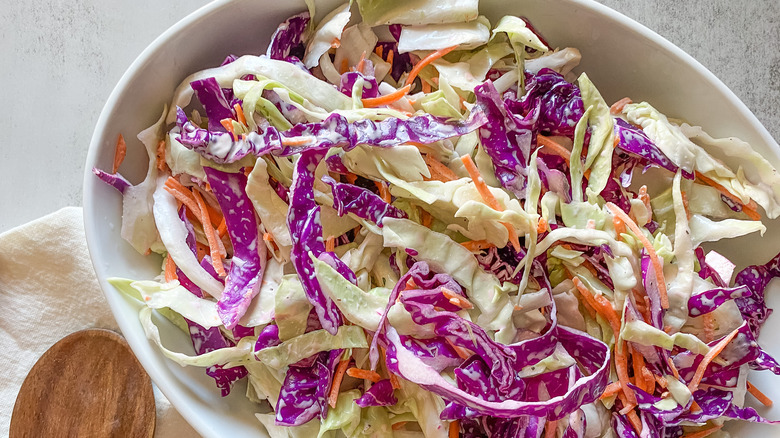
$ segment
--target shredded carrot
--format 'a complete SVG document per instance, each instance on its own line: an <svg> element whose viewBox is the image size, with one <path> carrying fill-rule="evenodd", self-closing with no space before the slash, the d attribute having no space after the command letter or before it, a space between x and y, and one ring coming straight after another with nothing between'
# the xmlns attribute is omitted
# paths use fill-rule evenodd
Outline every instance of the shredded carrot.
<svg viewBox="0 0 780 438"><path fill-rule="evenodd" d="M543 147L547 148L552 152L564 159L569 166L571 158L571 152L563 146L549 138L539 134L537 137L537 143Z"/></svg>
<svg viewBox="0 0 780 438"><path fill-rule="evenodd" d="M407 423L407 421L402 421L391 424L391 428L393 430L399 430L404 428L404 427Z"/></svg>
<svg viewBox="0 0 780 438"><path fill-rule="evenodd" d="M714 317L711 313L707 313L702 316L703 320L703 325L705 342L708 343L714 341L715 321Z"/></svg>
<svg viewBox="0 0 780 438"><path fill-rule="evenodd" d="M613 225L615 229L617 239L618 238L619 239L621 235L626 233L626 229L625 224L622 219L621 219L617 216L613 215Z"/></svg>
<svg viewBox="0 0 780 438"><path fill-rule="evenodd" d="M652 395L655 390L656 383L655 376L650 369L646 366L642 366L641 373L646 383L647 392Z"/></svg>
<svg viewBox="0 0 780 438"><path fill-rule="evenodd" d="M537 233L540 234L548 230L548 223L546 219L542 217L540 217L537 224Z"/></svg>
<svg viewBox="0 0 780 438"><path fill-rule="evenodd" d="M207 208L203 199L198 191L193 191L192 193L200 209L202 227L206 236L209 246L210 253L212 260L212 265L219 276L223 278L226 274L217 242L217 237L214 228L211 224L208 215Z"/></svg>
<svg viewBox="0 0 780 438"><path fill-rule="evenodd" d="M470 359L471 355L466 349L456 345L448 338L444 338L445 340L450 346L458 355L460 357L465 360L466 359Z"/></svg>
<svg viewBox="0 0 780 438"><path fill-rule="evenodd" d="M503 211L504 209L493 195L484 181L470 155L463 155L461 159L477 190L485 203L491 208L497 211ZM519 238L513 226L502 222L508 232L509 240L516 252L520 250Z"/></svg>
<svg viewBox="0 0 780 438"><path fill-rule="evenodd" d="M431 85L428 81L424 80L422 80L422 92L425 94L431 93L432 89Z"/></svg>
<svg viewBox="0 0 780 438"><path fill-rule="evenodd" d="M555 420L548 420L545 425L544 428L544 437L547 438L555 438L557 431L557 421Z"/></svg>
<svg viewBox="0 0 780 438"><path fill-rule="evenodd" d="M649 196L647 192L647 187L648 186L644 185L640 187L638 194L638 198L642 201L648 212L652 212L651 208L650 200Z"/></svg>
<svg viewBox="0 0 780 438"><path fill-rule="evenodd" d="M332 384L328 398L329 405L333 408L335 408L338 398L339 390L345 373L349 365L350 361L349 359L345 360L341 360L338 365L336 369L332 380Z"/></svg>
<svg viewBox="0 0 780 438"><path fill-rule="evenodd" d="M410 72L405 82L405 85L411 85L414 81L419 73L423 68L431 63L436 60L444 56L454 50L457 46L457 45L435 51L430 54L417 63Z"/></svg>
<svg viewBox="0 0 780 438"><path fill-rule="evenodd" d="M165 159L165 148L166 144L164 140L161 140L158 144L156 152L156 165L157 169L161 171L165 171L167 166Z"/></svg>
<svg viewBox="0 0 780 438"><path fill-rule="evenodd" d="M379 45L375 47L375 52L377 56L382 57L383 55L383 46Z"/></svg>
<svg viewBox="0 0 780 438"><path fill-rule="evenodd" d="M734 203L742 206L742 211L749 217L754 220L761 220L761 216L758 212L756 203L752 200L747 204L743 204L741 200L730 192L723 186L706 176L697 171L695 173L696 177L706 184L714 188Z"/></svg>
<svg viewBox="0 0 780 438"><path fill-rule="evenodd" d="M408 94L411 89L411 85L407 85L392 93L374 98L369 98L361 99L362 103L364 107L369 108L381 106L390 104L399 100Z"/></svg>
<svg viewBox="0 0 780 438"><path fill-rule="evenodd" d="M169 177L165 184L165 189L179 201L186 206L199 221L201 220L201 214L200 209L190 190L186 188L173 177Z"/></svg>
<svg viewBox="0 0 780 438"><path fill-rule="evenodd" d="M441 290L442 294L449 300L451 304L455 305L464 309L471 309L475 306L466 298L446 288L442 287Z"/></svg>
<svg viewBox="0 0 780 438"><path fill-rule="evenodd" d="M234 108L238 122L244 125L248 125L241 105L242 104L236 103L233 108Z"/></svg>
<svg viewBox="0 0 780 438"><path fill-rule="evenodd" d="M481 240L475 241L470 241L464 242L460 244L469 250L469 251L474 252L489 248L495 245L490 243L485 240Z"/></svg>
<svg viewBox="0 0 780 438"><path fill-rule="evenodd" d="M671 357L667 358L667 363L669 366L672 372L672 374L676 379L680 380L680 375Z"/></svg>
<svg viewBox="0 0 780 438"><path fill-rule="evenodd" d="M377 188L379 193L378 193L381 198L388 204L392 202L392 199L388 188L386 184L382 182L378 181L373 182Z"/></svg>
<svg viewBox="0 0 780 438"><path fill-rule="evenodd" d="M302 146L316 142L316 137L312 136L305 136L287 137L281 136L281 143L286 146Z"/></svg>
<svg viewBox="0 0 780 438"><path fill-rule="evenodd" d="M669 309L669 304L665 280L663 273L663 267L651 242L646 237L639 227L629 216L613 203L609 202L605 205L613 214L621 219L641 242L647 252L654 267L655 275L661 301L661 305L663 309Z"/></svg>
<svg viewBox="0 0 780 438"><path fill-rule="evenodd" d="M366 57L366 53L364 50L363 52L358 63L355 68L356 71L360 73L364 73Z"/></svg>
<svg viewBox="0 0 780 438"><path fill-rule="evenodd" d="M354 185L357 180L357 175L354 174L354 173L350 173L344 176L344 177L347 182Z"/></svg>
<svg viewBox="0 0 780 438"><path fill-rule="evenodd" d="M723 425L713 425L712 427L683 435L683 438L703 438L708 436L715 432L723 427Z"/></svg>
<svg viewBox="0 0 780 438"><path fill-rule="evenodd" d="M460 427L459 420L453 420L449 425L448 434L448 438L458 438L460 434Z"/></svg>
<svg viewBox="0 0 780 438"><path fill-rule="evenodd" d="M613 104L610 108L610 113L614 115L621 114L625 106L632 103L631 99L627 97L624 98L619 100Z"/></svg>
<svg viewBox="0 0 780 438"><path fill-rule="evenodd" d="M575 277L571 280L586 302L598 313L607 320L614 334L615 340L619 339L621 322L611 303L606 298L599 294L592 293L582 282L579 278ZM631 382L628 374L628 365L627 346L625 342L621 343L616 342L615 349L615 369L621 384L621 388L629 404L636 405L636 397L633 391L628 385Z"/></svg>
<svg viewBox="0 0 780 438"><path fill-rule="evenodd" d="M392 66L394 58L394 54L393 50L389 50L387 55L386 62L387 62Z"/></svg>
<svg viewBox="0 0 780 438"><path fill-rule="evenodd" d="M739 332L738 328L726 336L713 347L710 350L704 357L698 366L694 376L688 386L688 387L692 394L697 388L702 379L707 368L714 358L718 356L728 344Z"/></svg>
<svg viewBox="0 0 780 438"><path fill-rule="evenodd" d="M641 435L642 428L642 424L641 420L637 414L636 411L632 409L626 414L630 423L635 430L637 434Z"/></svg>
<svg viewBox="0 0 780 438"><path fill-rule="evenodd" d="M230 133L233 140L236 141L238 138L235 133L233 125L233 119L229 118L225 118L225 119L220 120L220 124L225 128L228 133Z"/></svg>
<svg viewBox="0 0 780 438"><path fill-rule="evenodd" d="M769 397L764 394L750 382L748 380L747 385L747 391L751 394L760 402L766 407L770 407L773 405L773 401Z"/></svg>
<svg viewBox="0 0 780 438"><path fill-rule="evenodd" d="M126 148L126 144L122 134L119 134L116 144L113 165L112 169L112 173L116 174L118 170L125 158L127 149Z"/></svg>
<svg viewBox="0 0 780 438"><path fill-rule="evenodd" d="M170 254L166 257L165 264L165 269L164 273L166 282L169 282L178 279L176 271L177 268Z"/></svg>
<svg viewBox="0 0 780 438"><path fill-rule="evenodd" d="M607 386L602 394L599 398L602 399L608 398L615 395L619 392L621 391L621 385L619 381L617 382L613 382L607 385Z"/></svg>
<svg viewBox="0 0 780 438"><path fill-rule="evenodd" d="M333 252L335 248L335 239L333 236L329 236L325 241L325 251L328 252Z"/></svg>
<svg viewBox="0 0 780 438"><path fill-rule="evenodd" d="M440 181L444 182L453 181L458 179L457 175L450 169L445 165L428 154L424 154L423 158L425 162L429 168L431 172L431 178Z"/></svg>
<svg viewBox="0 0 780 438"><path fill-rule="evenodd" d="M667 388L668 384L668 383L665 377L657 375L654 375L654 378L657 384L662 388Z"/></svg>
<svg viewBox="0 0 780 438"><path fill-rule="evenodd" d="M400 383L397 376L393 373L392 372L388 372L388 376L391 383L391 386L395 389L399 389L401 388Z"/></svg>
<svg viewBox="0 0 780 438"><path fill-rule="evenodd" d="M433 218L433 216L427 211L423 209L420 209L421 221L421 225L422 225L427 228L430 228L432 224Z"/></svg>
<svg viewBox="0 0 780 438"><path fill-rule="evenodd" d="M354 367L347 369L346 374L353 378L370 380L374 383L376 383L383 379L381 377L376 371L367 370Z"/></svg>
<svg viewBox="0 0 780 438"><path fill-rule="evenodd" d="M339 72L341 74L343 74L349 71L349 66L348 61L346 58L342 59L342 60Z"/></svg>
<svg viewBox="0 0 780 438"><path fill-rule="evenodd" d="M689 203L687 195L685 191L681 191L681 196L684 209L686 213L686 217L690 220L691 216L689 205Z"/></svg>
<svg viewBox="0 0 780 438"><path fill-rule="evenodd" d="M639 354L631 347L629 345L628 351L632 360L632 367L636 386L643 391L648 392L648 385L642 373L642 368L645 367L645 362L643 357Z"/></svg>

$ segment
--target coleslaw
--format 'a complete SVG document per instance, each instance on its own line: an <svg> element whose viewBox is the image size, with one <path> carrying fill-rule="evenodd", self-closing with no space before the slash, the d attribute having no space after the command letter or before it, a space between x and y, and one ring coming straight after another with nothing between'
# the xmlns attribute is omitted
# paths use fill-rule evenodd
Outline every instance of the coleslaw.
<svg viewBox="0 0 780 438"><path fill-rule="evenodd" d="M773 423L745 404L745 393L772 404L748 379L750 369L780 374L780 366L755 340L771 311L763 299L768 283L780 275L780 254L766 263L738 270L726 255L707 249L708 243L766 231L760 210L771 220L780 215L780 179L774 166L737 138L713 139L699 127L668 118L649 103L626 98L609 105L585 73L575 74L581 55L576 48L554 48L526 19L507 15L494 24L480 14L477 0L415 3L359 0L340 6L315 23L313 7L280 23L264 55L228 56L221 65L192 74L181 83L156 124L137 135L150 157L146 179L134 186L119 173L125 146L121 135L112 172L94 169L96 175L123 196L122 237L141 253L162 255L161 275L153 279L110 278L112 286L145 304L138 314L146 335L168 358L184 366L203 367L224 396L243 378L260 424L274 437L670 437L729 436L721 428L729 419ZM167 349L152 316L156 311L192 337L194 355ZM730 168L717 157L729 156Z"/></svg>

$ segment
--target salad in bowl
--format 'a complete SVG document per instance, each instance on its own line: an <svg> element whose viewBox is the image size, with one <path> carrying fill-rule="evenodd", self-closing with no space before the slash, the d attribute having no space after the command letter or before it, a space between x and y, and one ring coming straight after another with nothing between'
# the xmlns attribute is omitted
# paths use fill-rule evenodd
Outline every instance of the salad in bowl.
<svg viewBox="0 0 780 438"><path fill-rule="evenodd" d="M145 179L134 186L120 173L126 147L119 137L113 169L94 169L94 174L122 194L122 236L139 254L158 254L162 261L157 278L109 278L115 288L144 304L138 315L146 335L171 362L203 369L223 396L246 380L246 397L256 405L258 425L274 437L371 436L426 437L697 437L727 435L721 428L729 420L772 423L745 403L747 393L768 405L772 402L747 379L751 369L780 374L780 365L756 340L770 313L763 296L769 282L780 274L780 256L739 270L729 255L708 248L710 243L767 231L762 219L780 216L780 178L772 164L738 138L712 138L702 128L665 116L648 102L623 99L608 103L586 73L575 73L582 54L574 47L555 48L526 18L507 15L491 24L474 0L414 3L362 0L340 6L315 23L313 6L279 24L264 55L227 55L223 63L184 78L155 124L138 134L150 161ZM152 314L163 315L191 338L193 351L175 351L166 345Z"/></svg>

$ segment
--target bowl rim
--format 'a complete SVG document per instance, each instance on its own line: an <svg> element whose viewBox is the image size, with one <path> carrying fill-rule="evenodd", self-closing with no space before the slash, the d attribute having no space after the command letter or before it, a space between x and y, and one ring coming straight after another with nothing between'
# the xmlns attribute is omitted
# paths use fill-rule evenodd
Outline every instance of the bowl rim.
<svg viewBox="0 0 780 438"><path fill-rule="evenodd" d="M92 215L95 205L90 187L98 182L94 176L92 169L96 163L99 148L108 128L107 123L112 109L116 106L123 91L131 80L146 64L149 59L173 36L197 21L238 0L213 0L182 18L158 36L136 57L123 74L109 95L100 113L89 144L84 173L82 202L86 240L91 262L97 276L99 284L120 329L134 353L140 350L140 342L148 342L143 334L136 333L125 320L115 318L120 313L121 299L120 294L104 281L107 276L105 271L98 262L96 248L98 239L92 219ZM613 9L594 0L556 0L592 12L629 29L666 52L674 58L692 67L709 85L718 89L726 99L745 115L751 129L771 148L780 151L780 146L745 103L713 73L689 54L656 32L635 20ZM210 436L218 433L188 405L185 395L168 384L167 380L162 378L162 369L150 359L142 355L136 355L152 380L180 414L201 435Z"/></svg>

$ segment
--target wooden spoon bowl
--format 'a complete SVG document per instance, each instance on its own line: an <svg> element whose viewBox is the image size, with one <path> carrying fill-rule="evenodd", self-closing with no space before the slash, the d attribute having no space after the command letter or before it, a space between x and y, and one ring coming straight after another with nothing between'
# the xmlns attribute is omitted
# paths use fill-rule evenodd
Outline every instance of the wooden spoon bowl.
<svg viewBox="0 0 780 438"><path fill-rule="evenodd" d="M109 330L91 329L73 333L60 340L42 355L25 378L15 402L10 425L9 437L84 436L107 437L153 437L156 420L154 398L151 381L122 336Z"/></svg>

